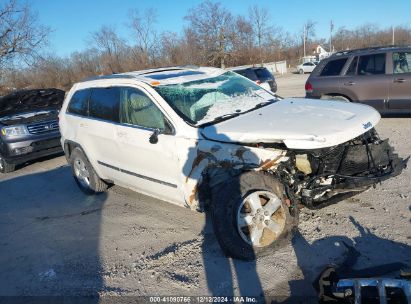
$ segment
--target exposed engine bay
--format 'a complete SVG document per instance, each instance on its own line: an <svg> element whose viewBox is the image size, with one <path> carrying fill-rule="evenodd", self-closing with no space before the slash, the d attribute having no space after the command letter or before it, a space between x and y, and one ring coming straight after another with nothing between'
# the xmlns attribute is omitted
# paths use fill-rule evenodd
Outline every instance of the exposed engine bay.
<svg viewBox="0 0 411 304"><path fill-rule="evenodd" d="M345 143L333 147L313 150L291 150L288 154L289 160L280 164L274 173L281 179L286 187L289 197L300 202L310 208L319 208L365 190L371 186L391 177L399 175L409 159L403 160L395 154L387 139L381 140L375 130L371 130Z"/></svg>

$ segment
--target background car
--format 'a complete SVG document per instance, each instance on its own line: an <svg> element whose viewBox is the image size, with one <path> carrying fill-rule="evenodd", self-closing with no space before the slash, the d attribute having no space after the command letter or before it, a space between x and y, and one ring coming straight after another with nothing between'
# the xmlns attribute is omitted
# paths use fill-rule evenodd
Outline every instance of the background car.
<svg viewBox="0 0 411 304"><path fill-rule="evenodd" d="M297 66L297 70L299 74L310 73L313 71L317 64L318 63L312 62L306 62Z"/></svg>
<svg viewBox="0 0 411 304"><path fill-rule="evenodd" d="M337 53L321 61L311 74L305 84L306 98L322 98L341 99L353 102L360 102L374 107L380 112L385 114L402 112L403 113L411 113L411 47L378 47L372 48L352 50Z"/></svg>
<svg viewBox="0 0 411 304"><path fill-rule="evenodd" d="M275 78L272 74L267 68L263 67L238 67L234 68L227 69L229 70L239 74L253 81L265 89L271 91L275 93L277 90L277 84L275 80Z"/></svg>
<svg viewBox="0 0 411 304"><path fill-rule="evenodd" d="M64 98L64 91L56 89L36 89L34 90L27 90L17 91L0 98L0 172L3 173L14 171L16 165L41 157L50 155L62 152L60 141L60 135L57 117Z"/></svg>

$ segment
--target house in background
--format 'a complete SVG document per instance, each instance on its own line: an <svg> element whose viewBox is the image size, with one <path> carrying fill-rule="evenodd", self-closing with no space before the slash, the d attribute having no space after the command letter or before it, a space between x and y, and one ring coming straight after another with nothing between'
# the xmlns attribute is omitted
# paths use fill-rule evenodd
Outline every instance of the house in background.
<svg viewBox="0 0 411 304"><path fill-rule="evenodd" d="M313 52L315 57L316 57L316 61L319 61L330 56L334 53L333 51L329 51L329 52L324 49L321 45L318 45Z"/></svg>
<svg viewBox="0 0 411 304"><path fill-rule="evenodd" d="M318 45L313 51L313 55L310 55L302 57L300 59L301 64L303 64L307 62L318 62L325 58L329 57L330 56L335 52L334 50L331 52L326 51L322 46L323 45Z"/></svg>

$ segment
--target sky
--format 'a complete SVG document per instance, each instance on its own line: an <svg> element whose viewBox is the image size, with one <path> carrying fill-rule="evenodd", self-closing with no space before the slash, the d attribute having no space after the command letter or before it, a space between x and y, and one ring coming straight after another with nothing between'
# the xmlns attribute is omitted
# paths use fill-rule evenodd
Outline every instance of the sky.
<svg viewBox="0 0 411 304"><path fill-rule="evenodd" d="M149 8L154 8L157 13L156 31L171 31L179 33L188 25L184 18L189 9L200 4L202 0L174 0L170 1L162 0L69 0L30 0L29 3L38 16L40 23L52 29L48 51L59 56L68 56L75 51L82 51L89 47L91 33L106 25L113 26L121 36L127 40L131 38L127 25L128 21L128 12L132 9L136 9L142 12ZM307 20L315 21L316 38L329 38L329 20L333 20L335 30L344 25L348 30L365 23L374 23L384 28L398 25L411 26L411 0L382 1L378 0L312 1L294 0L220 0L219 2L233 14L248 16L248 7L256 5L267 10L273 25L293 34L299 32Z"/></svg>

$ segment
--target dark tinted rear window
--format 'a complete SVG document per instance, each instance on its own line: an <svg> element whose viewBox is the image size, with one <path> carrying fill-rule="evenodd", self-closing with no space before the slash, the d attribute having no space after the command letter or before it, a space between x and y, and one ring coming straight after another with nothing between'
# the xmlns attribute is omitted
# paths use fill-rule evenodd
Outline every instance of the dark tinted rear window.
<svg viewBox="0 0 411 304"><path fill-rule="evenodd" d="M245 70L241 70L235 71L235 72L249 79L254 81L258 80L258 78L254 71L255 70L249 69L243 69Z"/></svg>
<svg viewBox="0 0 411 304"><path fill-rule="evenodd" d="M369 55L360 57L358 67L358 74L361 75L370 75L381 74L385 74L385 61L386 55L387 54L383 53L381 54Z"/></svg>
<svg viewBox="0 0 411 304"><path fill-rule="evenodd" d="M88 115L88 99L90 95L90 90L88 89L84 89L86 90L80 90L76 92L75 92L70 101L68 107L68 113L71 113L86 116Z"/></svg>
<svg viewBox="0 0 411 304"><path fill-rule="evenodd" d="M115 122L119 122L119 111L120 89L117 87L112 87L108 88L93 88L89 104L89 113L90 117L98 118L101 119Z"/></svg>
<svg viewBox="0 0 411 304"><path fill-rule="evenodd" d="M335 76L339 75L347 60L347 58L343 58L341 59L333 60L327 63L323 69L320 75L321 76Z"/></svg>
<svg viewBox="0 0 411 304"><path fill-rule="evenodd" d="M272 79L273 78L272 74L265 68L261 68L263 69L256 69L254 70L257 76L260 80Z"/></svg>

